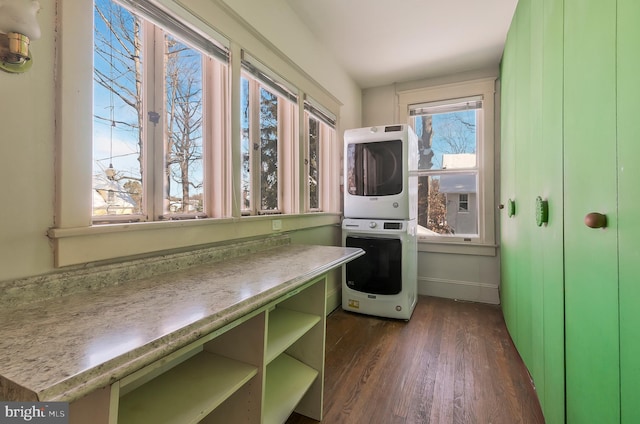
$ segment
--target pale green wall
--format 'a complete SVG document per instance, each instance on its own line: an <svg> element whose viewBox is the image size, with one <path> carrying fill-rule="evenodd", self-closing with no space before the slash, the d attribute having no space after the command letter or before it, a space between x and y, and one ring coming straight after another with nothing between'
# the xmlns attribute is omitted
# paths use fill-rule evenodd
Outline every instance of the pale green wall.
<svg viewBox="0 0 640 424"><path fill-rule="evenodd" d="M257 1L253 0L224 0L227 4L288 56L316 80L321 85L335 96L344 106L341 111L340 118L339 139L342 140L342 132L346 129L359 127L361 123L361 90L335 61L332 52L328 51L306 27L291 8L286 0Z"/></svg>

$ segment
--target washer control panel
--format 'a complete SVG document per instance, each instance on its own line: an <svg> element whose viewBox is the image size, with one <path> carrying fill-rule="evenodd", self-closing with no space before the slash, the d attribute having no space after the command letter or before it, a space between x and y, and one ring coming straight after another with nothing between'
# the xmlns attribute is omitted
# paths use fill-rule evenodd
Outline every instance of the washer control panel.
<svg viewBox="0 0 640 424"><path fill-rule="evenodd" d="M346 230L374 231L379 232L399 232L406 231L408 227L408 222L399 220L381 220L361 219L345 218L342 224L342 228Z"/></svg>
<svg viewBox="0 0 640 424"><path fill-rule="evenodd" d="M401 222L384 222L384 226L383 227L384 229L397 230L402 230L403 226L403 223Z"/></svg>

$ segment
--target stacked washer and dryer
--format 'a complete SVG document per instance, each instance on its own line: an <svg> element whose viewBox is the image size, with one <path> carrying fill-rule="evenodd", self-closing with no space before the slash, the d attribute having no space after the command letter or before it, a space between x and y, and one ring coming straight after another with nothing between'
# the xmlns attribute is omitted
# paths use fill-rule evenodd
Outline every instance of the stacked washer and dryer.
<svg viewBox="0 0 640 424"><path fill-rule="evenodd" d="M410 320L417 301L417 201L418 193L417 170L418 160L417 137L409 125L389 125L347 130L344 135L344 217L342 225L343 246L363 248L364 255L348 263L343 267L342 306L344 310L382 317Z"/></svg>

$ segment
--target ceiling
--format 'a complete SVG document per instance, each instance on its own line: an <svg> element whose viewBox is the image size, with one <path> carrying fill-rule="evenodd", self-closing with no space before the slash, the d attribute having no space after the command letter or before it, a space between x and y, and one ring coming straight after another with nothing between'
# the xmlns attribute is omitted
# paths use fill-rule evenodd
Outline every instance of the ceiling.
<svg viewBox="0 0 640 424"><path fill-rule="evenodd" d="M334 53L337 60L361 88L366 88L494 67L498 66L502 53L506 35L518 0L286 0L321 43Z"/></svg>

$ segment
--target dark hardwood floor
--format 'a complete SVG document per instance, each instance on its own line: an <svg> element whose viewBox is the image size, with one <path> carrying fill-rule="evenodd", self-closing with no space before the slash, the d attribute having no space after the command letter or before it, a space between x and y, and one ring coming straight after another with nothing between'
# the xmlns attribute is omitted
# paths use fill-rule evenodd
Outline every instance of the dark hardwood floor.
<svg viewBox="0 0 640 424"><path fill-rule="evenodd" d="M537 397L527 372L507 332L501 311L498 306L421 296L410 322L392 320L345 312L339 308L327 318L326 358L323 423L334 424L342 423L365 424L423 423L488 424L545 423ZM314 420L293 413L287 424L318 423Z"/></svg>

